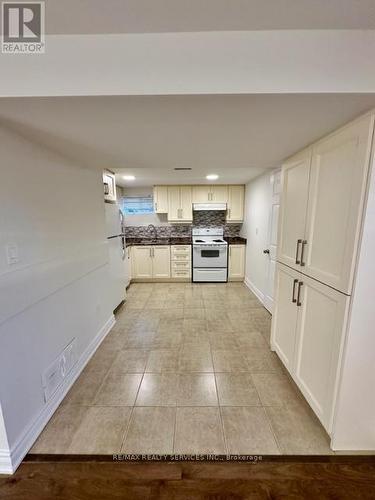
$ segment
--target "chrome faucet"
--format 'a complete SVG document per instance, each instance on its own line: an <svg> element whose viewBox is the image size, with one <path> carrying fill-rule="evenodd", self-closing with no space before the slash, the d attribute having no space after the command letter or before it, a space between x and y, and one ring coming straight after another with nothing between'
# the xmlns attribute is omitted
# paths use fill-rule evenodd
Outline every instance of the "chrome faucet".
<svg viewBox="0 0 375 500"><path fill-rule="evenodd" d="M149 225L148 225L147 229L147 233L151 234L152 231L154 234L154 238L157 239L157 231L156 227L152 224L151 224Z"/></svg>

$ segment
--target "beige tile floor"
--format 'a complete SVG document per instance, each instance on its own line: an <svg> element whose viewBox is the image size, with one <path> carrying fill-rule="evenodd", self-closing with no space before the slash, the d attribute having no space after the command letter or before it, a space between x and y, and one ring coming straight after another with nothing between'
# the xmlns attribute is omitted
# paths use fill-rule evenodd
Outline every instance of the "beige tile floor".
<svg viewBox="0 0 375 500"><path fill-rule="evenodd" d="M117 315L117 323L91 360L33 447L31 453L73 453L88 454L137 453L330 454L328 436L269 347L271 317L251 292L241 283L217 284L176 284L131 284L126 304Z"/></svg>

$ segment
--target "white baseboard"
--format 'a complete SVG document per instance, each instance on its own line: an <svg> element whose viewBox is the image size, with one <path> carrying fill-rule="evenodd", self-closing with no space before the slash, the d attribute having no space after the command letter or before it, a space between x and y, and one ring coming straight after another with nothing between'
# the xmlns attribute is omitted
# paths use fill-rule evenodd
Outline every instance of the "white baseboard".
<svg viewBox="0 0 375 500"><path fill-rule="evenodd" d="M40 413L12 448L10 452L6 450L0 450L0 474L13 474L44 428L71 387L106 336L115 324L115 317L112 315L103 326L89 345L75 365L51 398L45 405Z"/></svg>
<svg viewBox="0 0 375 500"><path fill-rule="evenodd" d="M264 294L249 280L246 276L244 282L244 283L256 296L261 303L264 304Z"/></svg>
<svg viewBox="0 0 375 500"><path fill-rule="evenodd" d="M13 474L14 471L12 465L11 459L10 452L6 450L0 450L0 474Z"/></svg>

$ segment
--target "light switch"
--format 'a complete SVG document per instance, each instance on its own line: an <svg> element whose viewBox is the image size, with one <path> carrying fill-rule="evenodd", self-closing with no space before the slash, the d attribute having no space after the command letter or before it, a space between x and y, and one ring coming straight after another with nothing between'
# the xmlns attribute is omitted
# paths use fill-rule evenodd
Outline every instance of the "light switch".
<svg viewBox="0 0 375 500"><path fill-rule="evenodd" d="M7 259L8 265L11 265L15 264L19 262L18 247L17 245L12 243L13 244L8 244L6 247Z"/></svg>

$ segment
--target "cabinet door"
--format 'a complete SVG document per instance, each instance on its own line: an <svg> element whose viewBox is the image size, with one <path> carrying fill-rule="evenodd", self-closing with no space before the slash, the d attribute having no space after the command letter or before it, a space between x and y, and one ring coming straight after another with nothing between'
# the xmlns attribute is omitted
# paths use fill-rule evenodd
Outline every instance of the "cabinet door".
<svg viewBox="0 0 375 500"><path fill-rule="evenodd" d="M168 213L168 187L166 186L154 186L154 207L155 213Z"/></svg>
<svg viewBox="0 0 375 500"><path fill-rule="evenodd" d="M246 245L229 245L229 279L243 279L245 275L245 253Z"/></svg>
<svg viewBox="0 0 375 500"><path fill-rule="evenodd" d="M300 270L301 270L300 261L301 249L305 234L306 218L308 199L309 179L311 159L311 149L308 149L295 156L283 165L282 174L282 185L281 206L280 223L279 221L278 261Z"/></svg>
<svg viewBox="0 0 375 500"><path fill-rule="evenodd" d="M275 286L276 292L275 309L272 321L272 346L276 351L285 366L291 374L293 374L295 353L296 336L298 308L296 300L299 278L304 276L299 273L281 264L277 264Z"/></svg>
<svg viewBox="0 0 375 500"><path fill-rule="evenodd" d="M339 366L340 355L349 297L304 275L300 295L301 306L299 308L297 331L296 358L294 379L311 406L327 431L331 431L333 409Z"/></svg>
<svg viewBox="0 0 375 500"><path fill-rule="evenodd" d="M211 201L219 203L228 203L228 186L226 185L215 185L211 187Z"/></svg>
<svg viewBox="0 0 375 500"><path fill-rule="evenodd" d="M152 246L134 246L132 249L132 274L134 279L152 279Z"/></svg>
<svg viewBox="0 0 375 500"><path fill-rule="evenodd" d="M163 245L161 246L152 246L152 278L171 278L171 247L168 245Z"/></svg>
<svg viewBox="0 0 375 500"><path fill-rule="evenodd" d="M369 164L373 124L373 117L366 116L325 139L314 147L311 168L305 251L303 256L305 264L303 272L345 293L351 293L353 275L356 257L356 250L359 238Z"/></svg>
<svg viewBox="0 0 375 500"><path fill-rule="evenodd" d="M181 208L180 215L180 220L184 221L191 222L193 218L192 213L192 190L191 186L181 186L180 189L180 210Z"/></svg>
<svg viewBox="0 0 375 500"><path fill-rule="evenodd" d="M178 186L168 186L168 220L171 221L177 221L179 220L179 216L181 212L180 209L180 187Z"/></svg>
<svg viewBox="0 0 375 500"><path fill-rule="evenodd" d="M244 185L233 185L228 187L228 199L227 222L242 222L244 215Z"/></svg>
<svg viewBox="0 0 375 500"><path fill-rule="evenodd" d="M210 201L211 195L211 186L205 185L197 185L192 187L192 202L195 203L206 203Z"/></svg>

